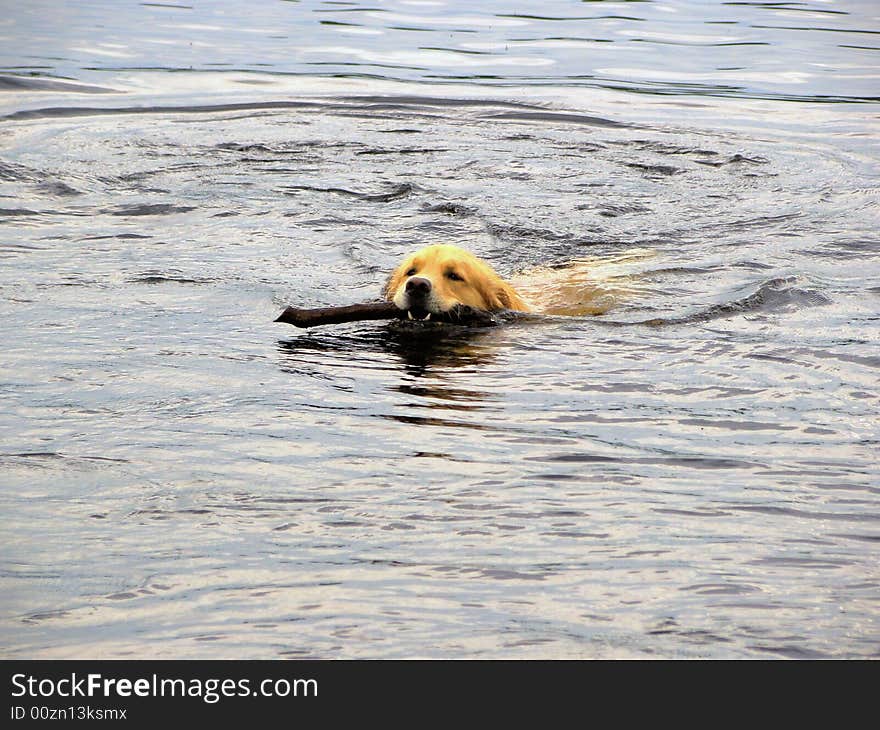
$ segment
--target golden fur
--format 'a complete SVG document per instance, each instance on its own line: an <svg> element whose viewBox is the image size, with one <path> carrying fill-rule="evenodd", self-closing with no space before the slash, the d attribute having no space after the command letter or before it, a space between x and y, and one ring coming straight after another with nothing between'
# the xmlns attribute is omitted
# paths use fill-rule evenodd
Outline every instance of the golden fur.
<svg viewBox="0 0 880 730"><path fill-rule="evenodd" d="M532 310L512 286L498 275L489 264L467 251L454 245L436 244L410 254L392 273L383 290L383 297L392 302L400 309L417 313L414 319L423 319L425 315L445 313L460 304L484 311L514 310L527 312Z"/></svg>

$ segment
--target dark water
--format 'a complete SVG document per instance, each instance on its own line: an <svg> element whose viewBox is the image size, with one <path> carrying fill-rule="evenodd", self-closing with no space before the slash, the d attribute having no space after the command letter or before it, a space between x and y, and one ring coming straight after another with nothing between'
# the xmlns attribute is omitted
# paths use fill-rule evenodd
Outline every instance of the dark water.
<svg viewBox="0 0 880 730"><path fill-rule="evenodd" d="M0 652L7 657L697 657L876 658L880 653L880 423L878 8L874 2L735 3L565 2L471 5L441 2L209 4L26 3L7 11L0 35L0 311L4 346L0 369L0 465L3 556L0 608ZM374 298L392 265L414 248L438 241L458 242L490 260L505 276L587 260L601 316L558 317L482 330L361 323L304 331L271 322L283 306L345 304Z"/></svg>

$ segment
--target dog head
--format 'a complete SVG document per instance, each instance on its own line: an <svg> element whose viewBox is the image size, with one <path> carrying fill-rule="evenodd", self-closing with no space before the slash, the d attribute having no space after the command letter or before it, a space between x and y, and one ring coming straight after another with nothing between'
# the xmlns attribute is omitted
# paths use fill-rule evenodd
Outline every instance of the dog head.
<svg viewBox="0 0 880 730"><path fill-rule="evenodd" d="M392 273L383 290L383 296L394 303L399 309L407 311L409 318L419 320L429 319L432 314L443 314L462 306L485 311L498 311L508 309L528 312L528 307L511 286L507 283L484 261L465 250L453 245L439 244L427 247L409 255Z"/></svg>

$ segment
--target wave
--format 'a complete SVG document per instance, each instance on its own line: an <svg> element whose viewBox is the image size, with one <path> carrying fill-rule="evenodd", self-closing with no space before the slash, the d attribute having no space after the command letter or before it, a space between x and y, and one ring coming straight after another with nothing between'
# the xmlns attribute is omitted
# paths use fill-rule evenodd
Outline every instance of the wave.
<svg viewBox="0 0 880 730"><path fill-rule="evenodd" d="M827 305L832 302L827 296L817 290L803 289L792 285L797 281L797 277L777 277L762 283L755 292L743 298L727 302L716 304L688 315L677 317L648 319L637 324L653 326L662 326L698 323L751 313L774 313L799 310L806 307Z"/></svg>
<svg viewBox="0 0 880 730"><path fill-rule="evenodd" d="M111 94L122 93L112 88L83 84L79 82L69 80L53 79L42 77L27 77L7 75L0 75L0 91L44 91L91 94Z"/></svg>

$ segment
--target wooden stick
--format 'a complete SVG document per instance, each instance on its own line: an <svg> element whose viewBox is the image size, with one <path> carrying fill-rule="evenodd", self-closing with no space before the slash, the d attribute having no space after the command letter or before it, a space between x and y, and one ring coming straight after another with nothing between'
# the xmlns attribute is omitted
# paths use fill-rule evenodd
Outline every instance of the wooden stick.
<svg viewBox="0 0 880 730"><path fill-rule="evenodd" d="M309 309L287 307L275 321L287 323L302 328L308 328L316 326L366 320L397 319L407 320L407 313L390 302L378 301L344 306ZM483 327L496 325L503 321L510 321L526 314L506 311L500 312L490 312L479 310L463 305L459 305L444 313L432 315L430 323L452 323L467 326Z"/></svg>
<svg viewBox="0 0 880 730"><path fill-rule="evenodd" d="M288 323L301 328L307 328L320 325L333 324L365 320L394 319L406 314L390 302L382 301L343 306L308 309L287 307L275 321Z"/></svg>

